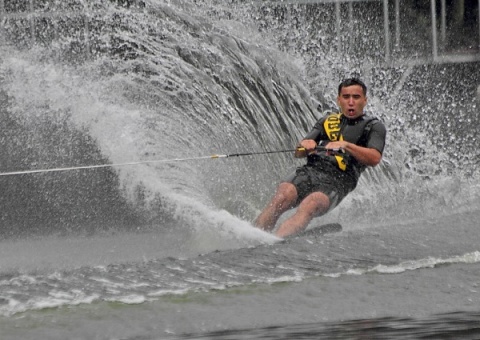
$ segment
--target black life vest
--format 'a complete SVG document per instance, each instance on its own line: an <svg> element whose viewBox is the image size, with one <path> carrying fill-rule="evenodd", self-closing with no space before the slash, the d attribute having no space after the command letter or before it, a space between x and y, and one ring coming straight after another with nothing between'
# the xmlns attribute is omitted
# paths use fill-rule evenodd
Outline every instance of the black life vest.
<svg viewBox="0 0 480 340"><path fill-rule="evenodd" d="M365 147L367 144L370 131L375 121L379 120L375 117L362 116L353 120L343 117L341 113L330 113L323 123L323 127L327 136L330 141L341 141L345 140L354 144ZM338 166L341 170L346 171L347 169L347 165L351 160L351 156L343 153L339 153L334 156ZM356 127L353 129L348 129L349 124Z"/></svg>

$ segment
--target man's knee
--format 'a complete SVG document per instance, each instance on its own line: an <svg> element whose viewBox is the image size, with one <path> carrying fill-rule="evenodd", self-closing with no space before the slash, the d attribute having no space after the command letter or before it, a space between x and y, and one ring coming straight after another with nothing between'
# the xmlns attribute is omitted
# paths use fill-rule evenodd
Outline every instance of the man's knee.
<svg viewBox="0 0 480 340"><path fill-rule="evenodd" d="M330 201L329 197L325 194L321 192L315 192L308 195L299 205L299 209L305 211L313 216L319 216L327 212L330 206Z"/></svg>
<svg viewBox="0 0 480 340"><path fill-rule="evenodd" d="M287 182L281 182L279 186L277 192L277 193L286 198L297 198L297 190L295 186L291 183Z"/></svg>
<svg viewBox="0 0 480 340"><path fill-rule="evenodd" d="M289 206L294 205L296 201L298 196L296 188L292 183L286 182L282 182L279 186L275 195L275 201L279 204L283 205L284 206L291 205Z"/></svg>

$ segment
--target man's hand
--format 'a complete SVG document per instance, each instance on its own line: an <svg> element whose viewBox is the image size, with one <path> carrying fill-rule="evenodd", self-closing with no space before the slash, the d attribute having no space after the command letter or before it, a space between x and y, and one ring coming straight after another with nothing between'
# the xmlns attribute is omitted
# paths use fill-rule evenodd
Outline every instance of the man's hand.
<svg viewBox="0 0 480 340"><path fill-rule="evenodd" d="M360 162L368 166L375 166L381 161L382 155L378 150L371 148L362 147L346 141L336 141L334 142L329 142L326 146L327 149L339 149L343 150L348 153L355 158Z"/></svg>
<svg viewBox="0 0 480 340"><path fill-rule="evenodd" d="M340 150L338 151L342 152L346 151L348 146L350 143L346 141L335 141L333 142L329 142L325 147L325 149Z"/></svg>
<svg viewBox="0 0 480 340"><path fill-rule="evenodd" d="M311 139L307 139L301 141L295 152L295 157L297 158L301 158L305 157L313 152L316 152L317 143L313 140Z"/></svg>

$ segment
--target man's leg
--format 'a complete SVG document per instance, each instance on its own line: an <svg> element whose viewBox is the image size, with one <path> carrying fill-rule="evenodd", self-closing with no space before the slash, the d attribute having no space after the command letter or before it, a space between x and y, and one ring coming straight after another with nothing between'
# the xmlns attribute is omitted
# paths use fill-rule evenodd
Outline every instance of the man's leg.
<svg viewBox="0 0 480 340"><path fill-rule="evenodd" d="M291 208L295 205L297 198L297 192L296 187L292 184L288 182L282 182L279 186L274 196L271 201L257 218L254 223L255 226L263 230L269 231L273 229L279 217L287 210Z"/></svg>
<svg viewBox="0 0 480 340"><path fill-rule="evenodd" d="M300 204L295 214L282 223L276 233L276 235L282 238L302 231L314 217L322 215L328 211L330 204L330 200L328 196L320 192L315 192L308 195Z"/></svg>

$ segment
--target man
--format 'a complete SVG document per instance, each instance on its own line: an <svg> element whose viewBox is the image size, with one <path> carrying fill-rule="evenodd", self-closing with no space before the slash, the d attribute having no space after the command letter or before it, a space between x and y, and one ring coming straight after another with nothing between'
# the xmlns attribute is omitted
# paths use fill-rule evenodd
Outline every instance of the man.
<svg viewBox="0 0 480 340"><path fill-rule="evenodd" d="M375 166L381 161L386 135L386 129L382 122L375 118L366 116L363 111L367 103L367 88L361 80L354 78L344 80L339 86L337 101L341 112L328 114L320 119L313 128L300 143L295 153L296 158L307 157L307 163L298 169L283 182L279 186L272 200L257 218L255 224L258 228L268 231L272 230L280 216L287 210L298 206L297 211L279 226L276 235L282 238L302 231L314 217L321 216L339 204L344 197L356 187L360 176L367 166Z"/></svg>

